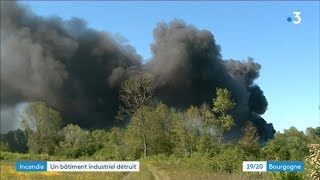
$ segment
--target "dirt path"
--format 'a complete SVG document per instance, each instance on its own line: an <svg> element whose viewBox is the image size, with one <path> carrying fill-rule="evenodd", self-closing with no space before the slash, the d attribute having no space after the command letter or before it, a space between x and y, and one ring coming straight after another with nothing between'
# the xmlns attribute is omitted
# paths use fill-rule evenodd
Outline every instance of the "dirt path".
<svg viewBox="0 0 320 180"><path fill-rule="evenodd" d="M137 180L141 179L152 180L170 180L170 178L166 176L162 176L156 168L149 164L141 164L140 169L141 167L140 172L132 172L126 175L123 179L124 180Z"/></svg>
<svg viewBox="0 0 320 180"><path fill-rule="evenodd" d="M169 180L171 179L167 176L164 176L158 173L160 172L154 167L149 164L145 165L147 166L148 170L152 172L153 175L155 180Z"/></svg>

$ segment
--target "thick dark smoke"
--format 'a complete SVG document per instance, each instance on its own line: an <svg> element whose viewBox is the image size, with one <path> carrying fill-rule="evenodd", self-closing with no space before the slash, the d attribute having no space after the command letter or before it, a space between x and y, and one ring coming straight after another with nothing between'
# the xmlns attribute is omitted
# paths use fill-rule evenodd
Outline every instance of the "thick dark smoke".
<svg viewBox="0 0 320 180"><path fill-rule="evenodd" d="M259 116L267 110L267 101L259 86L254 84L254 80L259 77L260 65L250 58L246 61L222 60L220 49L210 31L200 30L181 21L175 20L168 24L164 23L158 25L153 32L155 41L152 45L153 56L147 64L141 64L141 58L133 47L107 33L88 28L83 20L75 18L68 21L63 20L57 17L47 18L39 17L15 2L1 2L1 105L8 107L14 107L17 103L41 100L63 113L65 123L76 123L85 128L104 128L116 125L114 118L119 106L118 94L120 82L142 71L150 72L154 75L156 84L156 94L158 99L171 106L182 109L192 105L196 105L206 102L211 102L216 88L225 87L230 90L237 104L234 113L237 125L231 132L237 136L247 121L252 121L257 127L261 136L265 140L273 136L274 128Z"/></svg>
<svg viewBox="0 0 320 180"><path fill-rule="evenodd" d="M13 2L1 2L1 104L12 105L22 101L43 100L63 113L65 116L66 123L73 122L85 127L93 128L102 127L107 127L113 125L114 115L118 109L118 85L123 79L137 68L141 67L140 56L136 54L134 48L119 42L109 34L104 32L100 32L87 28L85 22L79 19L73 19L66 22L57 17L53 17L48 19L36 16L24 8Z"/></svg>
<svg viewBox="0 0 320 180"><path fill-rule="evenodd" d="M273 137L274 131L272 124L268 125L264 119L260 116L266 111L268 103L260 87L254 84L254 80L258 78L261 66L250 58L246 61L226 60L221 60L220 47L216 43L214 37L209 31L203 30L199 30L192 26L188 25L181 21L176 20L168 24L160 23L154 31L154 37L155 41L152 47L153 59L143 67L155 75L157 86L157 96L166 104L176 107L185 108L191 105L199 105L206 101L210 103L217 87L225 87L230 90L237 105L234 112L234 116L237 120L236 127L231 131L230 136L240 136L240 130L248 121L252 121L256 126L261 135L264 140Z"/></svg>

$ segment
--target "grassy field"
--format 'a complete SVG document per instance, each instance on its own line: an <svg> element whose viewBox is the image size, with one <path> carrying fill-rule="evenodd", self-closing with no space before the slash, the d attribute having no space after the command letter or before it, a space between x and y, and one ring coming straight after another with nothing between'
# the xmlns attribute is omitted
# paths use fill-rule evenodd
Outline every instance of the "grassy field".
<svg viewBox="0 0 320 180"><path fill-rule="evenodd" d="M209 180L234 180L232 179L239 180L246 180L267 179L272 179L269 175L269 174L250 173L242 174L227 174L213 173L213 172L195 167L193 168L180 165L178 163L166 162L148 162L147 166L149 166L149 169L160 177L159 179L163 180L161 179L168 180L166 179L175 180L192 180L196 179Z"/></svg>
<svg viewBox="0 0 320 180"><path fill-rule="evenodd" d="M86 180L103 179L110 180L108 179L121 180L178 180L191 180L198 179L209 180L213 179L222 180L229 180L235 179L239 180L272 179L265 174L259 175L258 173L250 174L243 174L239 175L235 174L216 174L208 171L202 170L195 168L188 168L177 165L179 164L161 163L157 162L141 161L140 172L130 172L132 173L124 172L61 172L16 172L15 167L15 161L1 161L1 180L21 179L22 180L40 180L44 179L61 180L73 179Z"/></svg>
<svg viewBox="0 0 320 180"><path fill-rule="evenodd" d="M17 172L15 168L15 162L11 161L1 161L1 175L0 179L3 180L13 180L17 179L26 180L41 180L43 179L48 180L46 179L53 180L68 180L72 179L83 180L92 180L96 179L117 180L123 179L124 177L128 175L128 173L120 172L101 172L97 173L83 172Z"/></svg>

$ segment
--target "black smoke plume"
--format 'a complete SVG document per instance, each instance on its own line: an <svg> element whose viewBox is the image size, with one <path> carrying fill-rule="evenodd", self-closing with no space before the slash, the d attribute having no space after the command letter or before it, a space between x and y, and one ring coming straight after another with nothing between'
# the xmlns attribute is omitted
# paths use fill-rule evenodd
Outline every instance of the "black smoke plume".
<svg viewBox="0 0 320 180"><path fill-rule="evenodd" d="M198 105L204 102L211 102L217 87L225 87L230 90L237 104L234 113L237 126L232 130L232 134L238 134L247 121L251 121L256 125L263 140L273 137L274 131L272 124L268 124L260 115L266 111L268 103L260 87L254 84L254 80L259 77L260 65L250 58L246 61L228 60L222 60L220 49L210 31L200 30L181 21L175 20L169 23L161 23L153 30L155 42L151 45L153 56L145 65L141 63L142 57L136 53L135 49L131 46L107 32L102 32L89 28L83 20L76 18L66 21L58 17L43 18L36 15L27 8L16 2L1 2L1 107L13 107L22 102L41 100L63 113L65 123L75 123L85 128L106 128L117 125L114 117L119 107L118 93L121 82L136 73L145 71L153 74L155 78L157 98L169 105L178 108L185 108L191 105Z"/></svg>

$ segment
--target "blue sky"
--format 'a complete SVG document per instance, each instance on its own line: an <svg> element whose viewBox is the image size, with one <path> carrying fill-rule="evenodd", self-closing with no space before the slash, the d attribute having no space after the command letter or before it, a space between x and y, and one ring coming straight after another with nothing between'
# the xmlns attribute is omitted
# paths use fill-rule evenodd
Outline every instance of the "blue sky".
<svg viewBox="0 0 320 180"><path fill-rule="evenodd" d="M93 2L83 2L67 1L63 2L43 1L35 1L33 2L22 2L31 8L35 13L45 16L57 15L65 19L73 17L80 17L86 20L89 26L96 29L106 31L123 36L136 48L137 52L147 60L151 57L150 46L153 40L152 31L158 22L168 22L174 19L180 19L201 29L206 29L211 31L222 48L223 59L246 59L250 56L263 66L257 84L262 88L269 103L268 110L263 116L267 121L272 123L278 132L293 126L301 130L307 127L315 127L320 126L320 112L319 81L320 57L319 16L320 2L210 2L109 2L105 1ZM302 21L297 25L287 21L288 16L294 18L293 11L301 12Z"/></svg>

